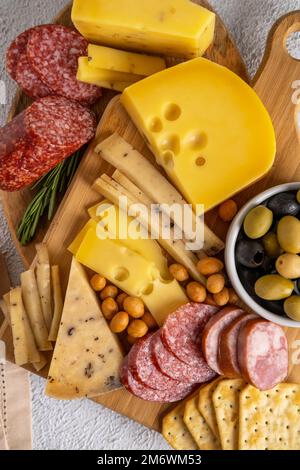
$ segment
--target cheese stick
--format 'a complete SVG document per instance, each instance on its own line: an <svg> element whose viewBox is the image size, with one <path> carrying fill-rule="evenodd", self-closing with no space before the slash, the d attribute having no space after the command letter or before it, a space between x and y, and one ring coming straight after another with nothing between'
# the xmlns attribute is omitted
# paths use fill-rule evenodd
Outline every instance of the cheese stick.
<svg viewBox="0 0 300 470"><path fill-rule="evenodd" d="M163 204L171 206L175 203L183 206L187 203L182 196L177 190L143 155L137 151L121 137L116 133L111 136L96 146L95 151L106 161L122 172L126 176L135 184L144 191L147 196L156 203ZM216 254L224 249L224 244L222 240L214 234L212 230L206 225L204 225L204 245L203 249L207 255L211 256ZM192 232L186 232L185 236L187 240L194 240L196 235ZM194 213L193 226L196 227L196 216ZM167 214L172 218L172 213Z"/></svg>
<svg viewBox="0 0 300 470"><path fill-rule="evenodd" d="M20 366L27 364L29 361L29 353L27 345L26 334L25 320L26 316L22 299L22 292L20 287L13 289L10 293L10 311L12 332L15 358L15 363Z"/></svg>
<svg viewBox="0 0 300 470"><path fill-rule="evenodd" d="M45 321L43 316L41 304L36 280L35 275L33 270L21 273L21 277L22 293L25 307L36 342L39 350L43 351L52 350L52 346L48 339L48 333Z"/></svg>
<svg viewBox="0 0 300 470"><path fill-rule="evenodd" d="M41 304L43 314L46 325L48 330L50 330L53 315L51 297L51 271L50 266L48 249L46 244L36 244L37 258L36 273L36 277Z"/></svg>
<svg viewBox="0 0 300 470"><path fill-rule="evenodd" d="M53 318L49 335L49 341L56 341L61 320L63 308L63 300L61 287L59 270L59 266L51 266L51 274L53 290L54 312Z"/></svg>
<svg viewBox="0 0 300 470"><path fill-rule="evenodd" d="M197 258L191 251L187 251L182 240L164 239L159 236L162 231L161 223L160 222L156 228L151 224L149 218L144 218L142 213L140 215L139 220L143 226L155 235L161 245L169 255L179 263L183 264L194 279L204 284L206 283L206 279L201 275L198 272L196 268ZM117 205L119 205L119 196L127 196L128 206L129 207L140 202L124 188L106 175L102 175L102 177L97 179L94 185L94 189Z"/></svg>

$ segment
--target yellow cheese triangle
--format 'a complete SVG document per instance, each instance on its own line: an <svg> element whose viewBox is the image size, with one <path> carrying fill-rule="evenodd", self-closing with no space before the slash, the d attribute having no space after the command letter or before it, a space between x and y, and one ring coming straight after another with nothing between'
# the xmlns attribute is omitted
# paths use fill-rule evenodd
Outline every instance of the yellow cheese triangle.
<svg viewBox="0 0 300 470"><path fill-rule="evenodd" d="M46 386L46 394L51 397L59 399L72 399L86 397L93 397L120 388L119 371L123 358L122 352L116 336L111 332L107 323L103 316L95 294L90 286L88 279L82 266L73 258L61 323Z"/></svg>

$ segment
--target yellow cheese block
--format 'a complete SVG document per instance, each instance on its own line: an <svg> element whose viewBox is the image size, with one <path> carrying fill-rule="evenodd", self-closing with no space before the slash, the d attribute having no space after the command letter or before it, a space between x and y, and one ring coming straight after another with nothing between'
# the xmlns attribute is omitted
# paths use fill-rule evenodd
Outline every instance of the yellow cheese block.
<svg viewBox="0 0 300 470"><path fill-rule="evenodd" d="M166 65L164 58L130 52L97 45L90 44L88 47L89 66L102 69L109 71L113 71L144 76L149 76L165 69Z"/></svg>
<svg viewBox="0 0 300 470"><path fill-rule="evenodd" d="M203 54L213 41L215 24L215 14L187 0L108 0L74 0L72 11L72 20L78 31L90 41L98 44L131 50L192 58Z"/></svg>
<svg viewBox="0 0 300 470"><path fill-rule="evenodd" d="M72 399L86 397L93 397L120 388L119 371L123 359L123 355L117 338L110 330L108 324L103 316L96 296L92 289L82 266L73 258L60 327L46 386L46 394L51 397L59 399Z"/></svg>
<svg viewBox="0 0 300 470"><path fill-rule="evenodd" d="M273 165L276 149L275 133L270 117L257 95L243 80L226 68L202 58L198 58L170 68L126 89L122 96L123 104L140 131L146 138L158 162L162 165L172 181L190 204L203 204L206 212L265 175Z"/></svg>
<svg viewBox="0 0 300 470"><path fill-rule="evenodd" d="M128 73L116 70L111 70L99 67L95 67L89 59L89 58L85 56L78 59L79 63L79 69L83 68L82 69L82 73L83 75L87 69L89 75L90 74L94 73L99 81L105 81L130 82L134 83L144 78L144 76L132 73ZM93 46L96 47L98 46Z"/></svg>
<svg viewBox="0 0 300 470"><path fill-rule="evenodd" d="M89 229L82 242L79 249L76 254L76 258L79 262L95 272L103 276L111 282L129 295L134 296L141 297L159 325L162 325L167 315L171 313L174 309L188 302L188 300L182 288L175 280L167 282L161 280L159 271L156 267L154 263L146 259L137 253L109 239L102 240L98 238L95 229Z"/></svg>
<svg viewBox="0 0 300 470"><path fill-rule="evenodd" d="M167 259L164 255L160 246L157 241L150 238L141 238L141 232L135 225L131 228L129 237L127 228L133 219L113 204L106 201L103 201L88 210L90 217L99 222L101 219L104 224L103 230L109 229L111 239L139 254L149 261L153 262L158 269L163 280L170 280L170 274ZM106 227L105 221L106 222L109 212L108 205L110 206L113 218L112 220L116 219L116 225L112 224L111 227ZM126 233L126 238L119 239L118 237L120 226L120 222L126 224L127 227L124 227L124 236ZM149 237L149 235L145 228L141 229L145 237ZM90 222L85 226L91 228Z"/></svg>
<svg viewBox="0 0 300 470"><path fill-rule="evenodd" d="M111 72L94 68L89 66L88 57L80 57L78 61L78 65L77 78L78 81L95 85L104 88L122 92L129 86L144 77L134 76L137 78L131 81L123 80L123 81L112 78L111 79L112 75L116 76L121 74L115 72Z"/></svg>

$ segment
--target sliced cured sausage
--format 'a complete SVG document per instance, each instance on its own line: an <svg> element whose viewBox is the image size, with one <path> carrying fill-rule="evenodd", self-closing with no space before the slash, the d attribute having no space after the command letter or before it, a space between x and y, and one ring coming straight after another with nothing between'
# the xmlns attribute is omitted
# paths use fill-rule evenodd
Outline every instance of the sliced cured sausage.
<svg viewBox="0 0 300 470"><path fill-rule="evenodd" d="M209 366L217 373L221 376L221 370L218 361L219 340L221 334L227 326L233 322L239 316L245 312L241 309L234 306L228 306L212 317L205 327L203 332L202 339L202 348L204 356Z"/></svg>
<svg viewBox="0 0 300 470"><path fill-rule="evenodd" d="M54 94L50 88L44 84L40 78L35 72L31 66L28 60L26 52L19 58L16 70L16 77L15 79L18 84L27 95L35 99L45 97L49 95Z"/></svg>
<svg viewBox="0 0 300 470"><path fill-rule="evenodd" d="M142 384L135 380L129 369L128 364L128 358L125 358L122 366L120 372L120 378L121 382L128 391L137 397L147 401L165 403L169 403L178 401L183 399L189 395L195 388L192 386L188 386L188 385L183 388L181 384L179 388L174 387L172 390L155 390L148 387Z"/></svg>
<svg viewBox="0 0 300 470"><path fill-rule="evenodd" d="M180 360L192 367L197 367L205 361L201 350L201 336L204 328L209 320L218 310L218 308L204 304L189 303L181 307L168 317L161 331L161 337L163 342L167 349L171 352Z"/></svg>
<svg viewBox="0 0 300 470"><path fill-rule="evenodd" d="M238 342L238 360L241 371L245 380L260 390L267 390L271 389L286 379L288 372L288 345L286 336L283 330L279 325L260 319L250 320L242 329L239 335Z"/></svg>
<svg viewBox="0 0 300 470"><path fill-rule="evenodd" d="M17 66L21 56L26 53L26 49L29 37L34 28L32 28L20 34L11 44L6 54L6 68L11 77L16 81Z"/></svg>
<svg viewBox="0 0 300 470"><path fill-rule="evenodd" d="M219 344L218 358L218 362L222 375L223 375L229 378L240 378L242 374L238 363L238 337L241 330L244 325L248 322L253 319L258 318L256 314L248 313L250 314L244 314L240 316L229 325L221 334Z"/></svg>
<svg viewBox="0 0 300 470"><path fill-rule="evenodd" d="M203 359L199 361L197 367L193 367L179 360L175 355L165 348L160 335L160 330L153 335L151 343L151 355L154 362L161 371L164 374L170 377L171 379L191 384L196 383L203 383L213 379L216 375Z"/></svg>
<svg viewBox="0 0 300 470"><path fill-rule="evenodd" d="M84 106L61 97L49 96L39 100L34 103L4 128L0 130L0 135L4 136L0 149L0 188L6 191L15 191L31 184L50 170L63 160L71 155L85 144L94 136L96 128L96 120L94 114Z"/></svg>
<svg viewBox="0 0 300 470"><path fill-rule="evenodd" d="M151 388L158 390L167 390L179 386L180 382L172 379L162 373L153 361L151 354L151 344L154 334L151 334L137 342L132 348L128 356L128 366L135 380Z"/></svg>
<svg viewBox="0 0 300 470"><path fill-rule="evenodd" d="M78 33L64 26L58 25L46 25L33 30L29 38L27 46L27 54L31 65L35 71L46 85L57 94L85 105L92 105L101 97L101 89L96 86L80 82L77 79L78 60L80 56L86 56L87 52L88 42Z"/></svg>

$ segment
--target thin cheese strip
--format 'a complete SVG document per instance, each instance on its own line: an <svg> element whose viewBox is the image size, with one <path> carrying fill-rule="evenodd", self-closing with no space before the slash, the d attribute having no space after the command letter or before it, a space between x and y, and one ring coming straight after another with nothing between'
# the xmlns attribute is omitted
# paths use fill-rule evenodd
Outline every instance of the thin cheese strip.
<svg viewBox="0 0 300 470"><path fill-rule="evenodd" d="M48 333L45 321L43 316L37 284L34 272L33 270L30 270L21 274L21 279L22 293L25 307L34 336L39 350L43 351L52 350L52 346L48 339Z"/></svg>
<svg viewBox="0 0 300 470"><path fill-rule="evenodd" d="M13 289L10 293L10 311L13 340L14 347L15 363L20 366L27 364L29 361L29 354L27 345L26 336L25 317L26 317L23 303L22 298L22 292L20 287Z"/></svg>
<svg viewBox="0 0 300 470"><path fill-rule="evenodd" d="M116 335L111 332L107 323L103 316L96 296L91 287L83 267L73 257L61 323L50 369L46 390L48 396L59 399L72 399L86 397L93 397L120 388L119 372L123 359L123 355Z"/></svg>
<svg viewBox="0 0 300 470"><path fill-rule="evenodd" d="M49 341L56 341L58 333L60 323L63 309L63 299L60 280L59 266L51 266L51 272L53 291L54 313L50 331L49 336Z"/></svg>
<svg viewBox="0 0 300 470"><path fill-rule="evenodd" d="M160 234L162 230L161 223L156 226L150 223L150 218L144 216L142 212L140 214L139 220L143 226L157 238L160 244L170 256L178 262L184 265L188 270L191 276L204 284L206 281L204 277L199 274L196 268L197 258L192 252L186 250L184 244L181 240L168 239L160 238ZM111 183L111 182L106 175L105 180L102 178L98 178L94 184L94 189L115 204L119 206L119 196L127 196L128 207L139 202L132 195L116 182Z"/></svg>
<svg viewBox="0 0 300 470"><path fill-rule="evenodd" d="M37 244L36 247L37 255L36 276L38 288L42 309L45 322L48 330L50 329L52 321L53 315L51 297L51 275L50 268L49 255L48 250L46 244Z"/></svg>
<svg viewBox="0 0 300 470"><path fill-rule="evenodd" d="M181 195L170 182L141 154L137 151L121 137L116 133L111 136L96 146L95 151L106 161L122 172L126 176L134 183L141 188L150 199L159 204L163 204L171 206L175 203L182 206L188 204ZM214 234L212 230L205 225L204 228L204 244L203 249L207 254L211 256L216 254L224 249L224 244L222 240ZM186 239L193 240L196 235L192 232L186 232ZM196 227L196 220L194 215L193 226ZM172 213L167 214L172 218Z"/></svg>

